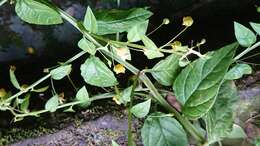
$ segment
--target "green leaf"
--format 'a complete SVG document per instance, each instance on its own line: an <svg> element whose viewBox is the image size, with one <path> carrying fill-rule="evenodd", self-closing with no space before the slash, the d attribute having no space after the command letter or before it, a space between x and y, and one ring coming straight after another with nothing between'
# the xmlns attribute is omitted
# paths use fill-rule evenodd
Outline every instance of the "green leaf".
<svg viewBox="0 0 260 146"><path fill-rule="evenodd" d="M95 55L96 51L96 48L94 44L86 39L84 36L78 43L78 47L92 55Z"/></svg>
<svg viewBox="0 0 260 146"><path fill-rule="evenodd" d="M112 141L112 146L121 146L118 144L113 140Z"/></svg>
<svg viewBox="0 0 260 146"><path fill-rule="evenodd" d="M58 95L56 95L54 96L47 101L45 105L45 109L51 112L55 112L57 110L59 103L59 99Z"/></svg>
<svg viewBox="0 0 260 146"><path fill-rule="evenodd" d="M26 95L22 102L20 106L21 111L26 112L26 113L30 111L28 109L29 107L29 103L30 99L29 101L30 97L30 94L26 94Z"/></svg>
<svg viewBox="0 0 260 146"><path fill-rule="evenodd" d="M179 64L179 60L180 56L173 54L172 54L165 59L158 62L152 69L152 76L161 84L165 86L172 86L174 81L178 74L180 70Z"/></svg>
<svg viewBox="0 0 260 146"><path fill-rule="evenodd" d="M85 63L81 65L80 70L81 68L81 76L84 78L85 82L91 85L101 87L108 87L113 86L118 84L117 80L114 75L112 71L98 58L94 56L90 56L85 62Z"/></svg>
<svg viewBox="0 0 260 146"><path fill-rule="evenodd" d="M173 118L164 116L166 114L159 113L155 113L151 115L145 120L145 121L143 126L141 130L142 141L143 141L144 146L187 146L188 144L187 136L183 128L179 123L178 121Z"/></svg>
<svg viewBox="0 0 260 146"><path fill-rule="evenodd" d="M238 125L237 124L233 124L233 126L232 130L227 137L228 138L233 139L246 138L247 136L243 129Z"/></svg>
<svg viewBox="0 0 260 146"><path fill-rule="evenodd" d="M236 22L234 22L235 36L240 45L244 47L248 47L252 45L252 44L256 42L256 36L252 31L241 24L240 24Z"/></svg>
<svg viewBox="0 0 260 146"><path fill-rule="evenodd" d="M19 89L20 91L21 88L18 81L17 80L17 79L14 72L15 72L15 67L13 68L14 67L10 67L9 72L9 74L11 82L15 88Z"/></svg>
<svg viewBox="0 0 260 146"><path fill-rule="evenodd" d="M128 29L127 38L129 42L136 42L141 40L141 36L145 35L147 30L149 20L148 22L148 20L143 22L142 22L133 26L129 31Z"/></svg>
<svg viewBox="0 0 260 146"><path fill-rule="evenodd" d="M88 7L86 12L83 24L84 24L85 28L89 31L93 33L97 33L98 30L97 21L90 7Z"/></svg>
<svg viewBox="0 0 260 146"><path fill-rule="evenodd" d="M75 109L74 111L73 106L70 106L70 107L64 110L63 112L75 112Z"/></svg>
<svg viewBox="0 0 260 146"><path fill-rule="evenodd" d="M151 103L151 99L148 100L143 102L136 105L131 108L131 113L135 115L136 117L141 118L145 117L149 112L150 110Z"/></svg>
<svg viewBox="0 0 260 146"><path fill-rule="evenodd" d="M143 8L132 8L134 9L124 10L118 10L114 9L106 10L100 10L95 13L95 15L97 19L98 29L98 33L99 35L112 34L120 32L120 33L123 32L127 31L133 27L135 25L145 21L153 14L151 12Z"/></svg>
<svg viewBox="0 0 260 146"><path fill-rule="evenodd" d="M222 84L218 95L216 101L214 105L211 109L205 116L206 126L208 138L209 143L213 143L222 139L228 136L232 130L232 128L234 121L235 106L239 98L235 84L231 81L227 81Z"/></svg>
<svg viewBox="0 0 260 146"><path fill-rule="evenodd" d="M241 78L244 74L251 74L252 72L252 68L247 64L238 64L236 65L228 71L226 75L225 74L225 79L228 80L233 80Z"/></svg>
<svg viewBox="0 0 260 146"><path fill-rule="evenodd" d="M251 27L253 28L255 32L257 32L258 35L260 35L260 24L258 23L256 23L250 22Z"/></svg>
<svg viewBox="0 0 260 146"><path fill-rule="evenodd" d="M17 14L23 21L33 24L46 25L59 24L63 22L61 17L59 13L54 9L56 8L51 7L49 3L43 0L16 0L15 10Z"/></svg>
<svg viewBox="0 0 260 146"><path fill-rule="evenodd" d="M89 95L85 86L84 86L77 92L76 97L76 99L81 102L82 102L81 106L84 107L86 107L90 105L91 103L91 99L90 101Z"/></svg>
<svg viewBox="0 0 260 146"><path fill-rule="evenodd" d="M131 98L131 94L133 87L134 86L131 86L125 89L120 93L118 101L121 103L123 103L125 106L129 101L130 103Z"/></svg>
<svg viewBox="0 0 260 146"><path fill-rule="evenodd" d="M192 119L196 119L202 116L210 110L214 103L219 90L219 88L228 69L233 60L234 53L237 47L237 42L232 44L228 45L211 54L212 56L208 58L200 58L195 61L189 65L179 74L174 83L173 87L177 99L183 106L182 111L186 117Z"/></svg>
<svg viewBox="0 0 260 146"><path fill-rule="evenodd" d="M71 70L72 70L71 65L64 65L66 66L61 66L55 69L51 70L50 75L51 73L51 77L55 80L60 80L66 76L70 74Z"/></svg>
<svg viewBox="0 0 260 146"><path fill-rule="evenodd" d="M48 90L49 86L47 86L37 89L30 90L33 92L40 93L44 92Z"/></svg>
<svg viewBox="0 0 260 146"><path fill-rule="evenodd" d="M164 54L160 52L158 48L151 39L150 40L147 36L143 35L144 36L141 36L142 41L144 44L146 48L144 51L144 53L147 57L148 59L152 59L162 57L164 56Z"/></svg>

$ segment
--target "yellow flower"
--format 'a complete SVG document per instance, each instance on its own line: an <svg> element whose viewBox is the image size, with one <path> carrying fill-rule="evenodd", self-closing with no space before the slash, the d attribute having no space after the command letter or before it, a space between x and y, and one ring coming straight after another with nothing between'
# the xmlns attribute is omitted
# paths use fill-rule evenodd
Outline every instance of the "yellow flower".
<svg viewBox="0 0 260 146"><path fill-rule="evenodd" d="M125 69L126 70L124 66L122 64L118 64L114 66L114 69L113 69L116 74L123 73L125 73Z"/></svg>
<svg viewBox="0 0 260 146"><path fill-rule="evenodd" d="M170 22L171 21L167 18L164 18L163 20L163 24L168 25Z"/></svg>
<svg viewBox="0 0 260 146"><path fill-rule="evenodd" d="M116 104L120 105L121 104L119 100L117 95L116 95L112 98L113 102L114 100Z"/></svg>
<svg viewBox="0 0 260 146"><path fill-rule="evenodd" d="M7 93L5 89L3 88L1 88L0 91L0 98L5 97Z"/></svg>
<svg viewBox="0 0 260 146"><path fill-rule="evenodd" d="M183 21L182 25L183 25L187 27L189 27L193 24L193 20L191 16L186 16L188 17L183 17Z"/></svg>
<svg viewBox="0 0 260 146"><path fill-rule="evenodd" d="M177 46L178 47L182 46L182 43L179 41L174 41L171 45L174 50Z"/></svg>
<svg viewBox="0 0 260 146"><path fill-rule="evenodd" d="M35 54L35 49L31 47L28 47L27 49L27 53L31 55Z"/></svg>

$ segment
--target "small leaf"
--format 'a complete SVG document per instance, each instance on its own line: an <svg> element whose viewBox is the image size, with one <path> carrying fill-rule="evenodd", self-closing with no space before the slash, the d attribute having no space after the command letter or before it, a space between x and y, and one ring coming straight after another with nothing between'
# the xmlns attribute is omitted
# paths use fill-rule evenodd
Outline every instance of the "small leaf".
<svg viewBox="0 0 260 146"><path fill-rule="evenodd" d="M164 56L164 54L160 52L158 48L151 39L150 40L147 36L143 35L142 37L141 35L141 38L146 48L144 51L144 53L147 57L148 59L152 59L162 57Z"/></svg>
<svg viewBox="0 0 260 146"><path fill-rule="evenodd" d="M252 31L241 24L240 24L236 22L234 22L235 36L240 45L244 47L248 47L252 45L252 44L256 42L256 36Z"/></svg>
<svg viewBox="0 0 260 146"><path fill-rule="evenodd" d="M112 141L112 146L121 146L118 144L113 140Z"/></svg>
<svg viewBox="0 0 260 146"><path fill-rule="evenodd" d="M173 54L172 54L165 59L158 62L152 69L152 76L161 84L165 86L172 86L172 85L180 70L179 63L178 64L180 56Z"/></svg>
<svg viewBox="0 0 260 146"><path fill-rule="evenodd" d="M100 87L109 87L118 84L117 80L114 75L112 71L98 58L94 56L90 56L85 62L86 63L82 64L80 68L81 72L81 76L84 78L85 82L91 85L97 86Z"/></svg>
<svg viewBox="0 0 260 146"><path fill-rule="evenodd" d="M169 117L168 118L165 114L159 113L154 113L149 116L145 121L143 126L141 130L142 141L143 141L144 146L188 146L188 143L187 136L183 128L179 123L178 121L173 118Z"/></svg>
<svg viewBox="0 0 260 146"><path fill-rule="evenodd" d="M148 113L149 113L151 104L151 99L148 100L141 103L139 103L131 108L131 113L133 113L136 117L141 118L145 117Z"/></svg>
<svg viewBox="0 0 260 146"><path fill-rule="evenodd" d="M173 87L177 99L183 106L182 111L185 116L191 119L196 119L201 117L208 112L213 105L217 96L220 86L229 67L232 62L235 51L237 47L237 43L233 43L224 47L213 53L210 58L200 58L195 61L189 65L179 74L174 83Z"/></svg>
<svg viewBox="0 0 260 146"><path fill-rule="evenodd" d="M33 0L16 0L15 10L17 14L23 21L33 24L48 25L55 24L59 24L63 22L61 17L59 13L47 2L43 0L37 0L39 1Z"/></svg>
<svg viewBox="0 0 260 146"><path fill-rule="evenodd" d="M48 90L49 86L47 86L37 89L33 89L32 92L34 92L39 93L44 92Z"/></svg>
<svg viewBox="0 0 260 146"><path fill-rule="evenodd" d="M45 105L45 109L51 112L55 112L57 110L59 103L59 99L58 95L56 95L54 96L47 101Z"/></svg>
<svg viewBox="0 0 260 146"><path fill-rule="evenodd" d="M28 108L29 108L30 94L26 94L26 95L22 102L20 106L21 111L26 112L26 113L29 112Z"/></svg>
<svg viewBox="0 0 260 146"><path fill-rule="evenodd" d="M260 23L256 23L250 22L251 27L253 28L255 32L257 32L258 35L260 35Z"/></svg>
<svg viewBox="0 0 260 146"><path fill-rule="evenodd" d="M93 33L97 33L98 30L97 21L90 7L88 7L85 15L83 25L84 23L85 28L89 31Z"/></svg>
<svg viewBox="0 0 260 146"><path fill-rule="evenodd" d="M246 138L247 136L243 129L238 125L237 124L233 124L233 129L232 127L233 131L232 129L231 133L228 133L230 134L226 137L232 139Z"/></svg>
<svg viewBox="0 0 260 146"><path fill-rule="evenodd" d="M84 36L78 43L78 47L92 55L95 55L96 51L96 48L94 44L86 39Z"/></svg>
<svg viewBox="0 0 260 146"><path fill-rule="evenodd" d="M136 42L141 40L141 36L145 35L147 30L148 24L148 20L143 22L142 22L133 26L129 31L128 29L127 38L129 42Z"/></svg>
<svg viewBox="0 0 260 146"><path fill-rule="evenodd" d="M51 70L50 75L51 73L51 77L55 80L60 80L66 76L70 74L71 70L72 70L71 65L64 65L66 66L61 66L55 69Z"/></svg>
<svg viewBox="0 0 260 146"><path fill-rule="evenodd" d="M85 86L84 86L77 92L76 97L76 99L81 102L82 102L81 106L84 107L86 107L90 105L91 103L91 99L90 101L89 95Z"/></svg>
<svg viewBox="0 0 260 146"><path fill-rule="evenodd" d="M19 89L20 91L21 88L16 78L15 73L14 73L16 68L14 67L16 66L10 66L9 73L10 78L11 82L15 88Z"/></svg>
<svg viewBox="0 0 260 146"><path fill-rule="evenodd" d="M130 103L131 98L131 94L133 87L134 86L130 86L128 87L122 91L120 93L118 97L118 99L117 99L119 104L123 103L125 106L129 101Z"/></svg>
<svg viewBox="0 0 260 146"><path fill-rule="evenodd" d="M70 106L70 107L64 110L63 112L75 112L75 109L74 111L73 106Z"/></svg>
<svg viewBox="0 0 260 146"><path fill-rule="evenodd" d="M225 76L225 79L228 80L233 80L241 78L244 74L251 74L252 72L252 68L247 64L237 64L237 65L230 69Z"/></svg>

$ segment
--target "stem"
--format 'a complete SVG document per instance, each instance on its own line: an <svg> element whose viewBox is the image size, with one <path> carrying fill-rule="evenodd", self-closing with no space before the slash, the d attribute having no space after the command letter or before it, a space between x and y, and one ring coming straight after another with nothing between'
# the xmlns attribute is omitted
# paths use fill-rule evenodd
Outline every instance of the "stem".
<svg viewBox="0 0 260 146"><path fill-rule="evenodd" d="M174 37L172 39L162 46L159 48L161 49L167 46L179 36L189 27L186 27Z"/></svg>
<svg viewBox="0 0 260 146"><path fill-rule="evenodd" d="M249 52L256 48L260 46L260 41L256 43L252 46L248 48L235 57L234 60L238 60L239 59Z"/></svg>
<svg viewBox="0 0 260 146"><path fill-rule="evenodd" d="M1 0L0 2L0 6L1 6L7 2L9 0Z"/></svg>
<svg viewBox="0 0 260 146"><path fill-rule="evenodd" d="M132 137L132 116L131 109L133 104L133 100L134 94L135 89L137 86L139 75L140 71L136 76L136 80L135 78L134 82L132 86L132 89L130 95L130 103L127 110L128 112L128 146L132 146L134 145Z"/></svg>
<svg viewBox="0 0 260 146"><path fill-rule="evenodd" d="M10 102L11 101L15 98L27 92L32 89L38 85L42 82L49 78L49 77L52 75L48 74L47 75L43 77L31 85L17 93L7 99L6 98L6 102Z"/></svg>
<svg viewBox="0 0 260 146"><path fill-rule="evenodd" d="M104 93L106 94L102 94L94 96L90 98L91 102L95 101L96 100L106 99L111 98L115 95L110 93ZM50 112L47 110L39 110L41 111L37 111L23 114L14 114L17 116L15 116L16 118L30 116L35 116L43 113ZM61 109L67 107L74 106L82 103L83 102L85 101L75 101L73 102L72 102L64 104L58 106L57 109Z"/></svg>
<svg viewBox="0 0 260 146"><path fill-rule="evenodd" d="M203 143L206 141L204 137L202 136L200 132L198 132L188 120L180 115L180 113L170 105L169 104L161 95L157 90L150 80L144 73L140 73L140 80L150 89L151 93L158 102L165 108L169 111L172 112L179 121L188 132L197 140L202 143ZM136 75L141 71L129 63L123 60L118 56L112 53L105 50L99 50L104 54L114 59L119 63L124 65L127 69ZM77 26L75 27L88 39L93 42L96 46L101 47L103 46L99 43L90 35L89 34L85 28L80 26L81 27ZM76 20L67 14L63 10L59 9L58 10L63 18L69 22L74 26L75 24L79 24L80 25ZM187 29L185 28L182 32Z"/></svg>
<svg viewBox="0 0 260 146"><path fill-rule="evenodd" d="M47 79L52 75L48 74L46 75L31 85L17 93L5 100L7 101L4 102L9 102L13 100L15 98L27 92L35 87ZM82 51L81 52L77 54L64 63L64 64L68 64L72 62L86 53L87 52Z"/></svg>

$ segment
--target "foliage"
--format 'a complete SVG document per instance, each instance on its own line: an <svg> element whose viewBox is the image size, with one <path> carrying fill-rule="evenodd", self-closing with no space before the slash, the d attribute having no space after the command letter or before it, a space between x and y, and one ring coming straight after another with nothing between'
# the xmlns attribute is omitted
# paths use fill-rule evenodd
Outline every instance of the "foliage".
<svg viewBox="0 0 260 146"><path fill-rule="evenodd" d="M128 130L129 146L134 145L131 134L131 117L132 113L136 117L145 119L141 132L143 143L146 146L164 145L168 146L187 146L190 142L188 139L189 136L193 137L198 145L202 145L222 140L226 138L244 138L245 135L242 128L234 124L233 114L234 110L234 106L237 100L236 87L232 81L252 72L250 66L246 64L239 64L238 60L246 54L260 45L254 32L241 24L234 22L235 37L238 43L232 43L214 51L203 54L196 50L207 41L203 39L194 46L184 45L174 40L186 30L191 27L193 23L193 19L189 16L183 18L183 28L181 32L163 45L159 47L149 36L160 27L170 23L169 19L164 19L161 25L153 31L147 34L147 29L152 12L145 8L135 8L127 10L102 10L94 11L88 6L83 22L79 21L54 5L50 1L44 0L16 0L15 6L15 10L18 16L24 21L32 24L49 25L62 23L64 19L70 23L82 33L83 37L78 43L81 52L51 70L42 78L30 85L25 86L20 84L15 74L15 67L11 66L9 72L11 82L18 92L14 94L1 89L0 104L0 110L5 111L10 111L14 116L14 121L18 121L23 119L28 116L35 116L37 117L46 112L54 112L59 109L63 109L66 112L73 112L76 106L86 108L96 100L111 98L118 104L122 104L127 107L128 111L129 131ZM80 70L82 79L87 83L79 88L75 86L76 94L74 98L66 99L63 94L58 94L55 90L53 82L63 79L68 79L73 83L70 77L71 69ZM137 51L142 53L149 59L157 59L155 65L150 69L144 69L140 70L131 64L131 60L140 59L130 55L132 51ZM31 109L29 105L33 96L32 92L45 92L50 89L53 94L46 102L42 110ZM134 74L134 83L125 88L118 83L117 76L113 73L120 74L125 73L128 70ZM177 99L177 103L181 105L181 109L176 109L170 105L164 98L166 86L171 86ZM106 37L107 34L114 35L120 33L128 38L125 42L121 40L112 40ZM91 92L86 91L88 87L102 87L106 92L95 95ZM81 64L80 69L72 67L72 62L83 56L87 59ZM37 88L38 85L43 83L46 79L51 79L51 88L47 86L41 88ZM250 24L255 32L259 34L260 24L251 22ZM159 104L161 105L166 113L162 113L150 107ZM235 57L234 56L239 43L242 47L248 47ZM192 124L202 120L206 123L206 127ZM152 78L160 84L161 88L155 88ZM193 61L188 59L191 54L198 56ZM133 102L142 101L133 106ZM111 145L118 145L114 140ZM147 76L146 73L151 73L153 76ZM7 0L3 0L1 4L7 2ZM206 131L207 138L202 131ZM140 100L135 100L137 95Z"/></svg>

